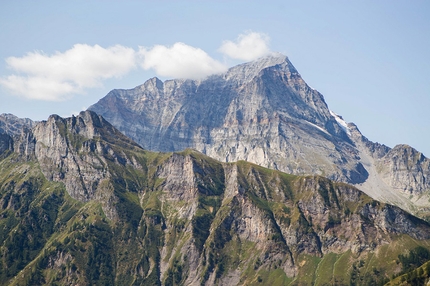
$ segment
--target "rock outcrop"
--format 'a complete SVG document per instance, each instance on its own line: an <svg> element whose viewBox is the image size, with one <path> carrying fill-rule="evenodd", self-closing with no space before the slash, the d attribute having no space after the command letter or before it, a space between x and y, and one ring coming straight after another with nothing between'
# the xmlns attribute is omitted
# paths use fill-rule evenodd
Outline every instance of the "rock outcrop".
<svg viewBox="0 0 430 286"><path fill-rule="evenodd" d="M36 142L35 147L35 155L40 164L43 173L48 180L59 181L64 183L68 192L72 197L82 201L87 201L95 198L97 191L101 187L104 180L110 177L107 160L110 160L122 166L129 164L134 165L123 153L114 151L111 146L116 143L124 148L140 148L140 147L115 129L101 117L92 112L81 112L79 116L63 119L56 115L50 116L48 120L40 122L32 131ZM106 191L103 188L100 192Z"/></svg>
<svg viewBox="0 0 430 286"><path fill-rule="evenodd" d="M386 183L395 189L408 194L419 195L430 194L430 168L430 160L423 155L422 153L407 145L397 145L377 162L377 167L382 178Z"/></svg>

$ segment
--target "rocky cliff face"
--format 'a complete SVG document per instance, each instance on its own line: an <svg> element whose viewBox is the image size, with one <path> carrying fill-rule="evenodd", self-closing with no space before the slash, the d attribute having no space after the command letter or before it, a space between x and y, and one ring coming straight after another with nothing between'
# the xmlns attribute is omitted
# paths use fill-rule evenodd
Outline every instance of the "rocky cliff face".
<svg viewBox="0 0 430 286"><path fill-rule="evenodd" d="M429 218L430 206L428 198L430 189L429 181L428 179L430 174L429 170L430 160L421 153L409 146L405 145L397 145L392 149L378 143L374 143L370 141L359 132L357 127L353 124L349 124L352 139L359 153L360 161L369 173L368 179L363 183L357 184L358 187L374 198L383 201L399 206L422 217Z"/></svg>
<svg viewBox="0 0 430 286"><path fill-rule="evenodd" d="M66 188L71 196L76 199L83 201L94 199L98 192L105 192L103 181L111 176L110 175L107 159L125 167L127 164L134 165L123 152L116 152L111 146L113 142L126 148L140 148L133 142L115 129L101 117L91 112L83 112L77 117L63 119L56 115L52 116L46 121L40 123L32 130L36 142L35 147L35 155L40 164L43 173L48 180L59 181L65 183Z"/></svg>
<svg viewBox="0 0 430 286"><path fill-rule="evenodd" d="M298 175L309 174L321 175L333 180L354 184L370 195L377 199L396 204L410 211L416 212L417 208L430 207L430 203L416 204L416 197L410 199L399 192L399 184L408 185L412 193L421 196L428 190L426 182L430 181L427 172L415 173L420 167L403 169L391 168L381 169L376 161L387 154L391 148L366 140L354 125L348 126L341 117L331 112L320 93L308 86L288 59L281 55L274 55L252 62L234 67L224 74L213 76L201 81L183 80L170 80L162 82L156 78L150 79L142 85L130 90L114 90L89 109L99 113L125 134L133 139L146 149L157 151L179 151L188 148L193 148L213 158L226 162L245 160L263 166ZM423 177L410 185L409 183L418 176Z"/></svg>
<svg viewBox="0 0 430 286"><path fill-rule="evenodd" d="M278 55L265 58L255 62L234 67L225 74L211 77L204 81L176 80L162 82L155 78L132 90L115 90L89 109L102 115L117 128L135 140L145 149L159 151L179 151L188 148L194 148L214 158L227 162L246 160L264 166L296 174L319 174L334 179L355 183L365 181L367 173L357 160L357 153L345 132L338 124L328 109L321 94L308 86L285 56Z"/></svg>
<svg viewBox="0 0 430 286"><path fill-rule="evenodd" d="M264 168L247 162L223 163L189 149L179 153L154 153L145 151L120 133L101 117L92 112L82 112L79 116L64 119L54 115L35 126L27 136L9 138L15 146L34 146L34 148L15 148L13 153L9 149L0 154L0 241L3 258L0 262L0 283L11 285L31 284L92 285L233 285L272 284L277 285L381 283L411 266L398 260L420 246L420 261L429 253L430 225L396 207L375 201L354 187L343 183L336 183L320 176L295 176ZM25 150L35 152L23 156Z"/></svg>
<svg viewBox="0 0 430 286"><path fill-rule="evenodd" d="M14 151L23 160L37 160L44 177L51 181L64 183L66 189L71 197L80 201L96 200L102 202L104 211L108 217L114 219L118 215L112 205L116 202L116 198L112 194L114 187L111 179L116 170L130 166L130 168L141 169L140 164L123 150L132 151L136 149L143 150L138 145L118 131L101 117L92 112L81 112L79 116L64 119L56 115L50 116L48 120L40 122L31 129L24 127L12 137L5 134L1 135L0 150Z"/></svg>
<svg viewBox="0 0 430 286"><path fill-rule="evenodd" d="M31 119L25 118L18 118L17 116L10 114L0 114L0 134L7 134L11 136L18 135L20 135L23 129L30 129L35 126L36 122L32 121Z"/></svg>
<svg viewBox="0 0 430 286"><path fill-rule="evenodd" d="M19 118L14 115L10 114L0 114L0 152L3 152L7 150L12 151L16 150L22 155L26 156L30 156L34 155L34 142L31 130L35 125L37 123L27 118ZM15 140L11 139L15 137Z"/></svg>
<svg viewBox="0 0 430 286"><path fill-rule="evenodd" d="M394 188L409 194L420 195L430 192L430 181L427 180L430 176L430 161L424 155L408 145L397 145L378 161L377 166L384 181Z"/></svg>
<svg viewBox="0 0 430 286"><path fill-rule="evenodd" d="M0 152L1 154L9 150L13 150L13 141L11 137L9 135L5 134L0 134Z"/></svg>

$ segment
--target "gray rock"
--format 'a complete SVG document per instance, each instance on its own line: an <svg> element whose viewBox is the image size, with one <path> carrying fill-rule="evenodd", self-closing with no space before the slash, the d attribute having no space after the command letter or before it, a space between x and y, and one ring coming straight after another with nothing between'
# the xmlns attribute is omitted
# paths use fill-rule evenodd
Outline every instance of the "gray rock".
<svg viewBox="0 0 430 286"><path fill-rule="evenodd" d="M11 136L17 135L21 134L23 129L30 129L35 126L36 122L32 121L31 119L25 118L19 118L16 116L12 114L0 114L0 134L7 134Z"/></svg>
<svg viewBox="0 0 430 286"><path fill-rule="evenodd" d="M188 148L193 148L219 160L227 162L245 160L264 166L295 174L318 174L352 183L362 182L366 179L367 173L357 161L357 153L352 142L331 114L321 94L307 85L287 58L281 55L273 55L254 62L233 67L225 74L212 76L203 81L181 80L170 80L163 83L155 77L132 90L114 90L89 109L99 113L125 134L140 144L143 148L154 151L179 151Z"/></svg>
<svg viewBox="0 0 430 286"><path fill-rule="evenodd" d="M408 194L419 195L430 191L430 171L430 160L423 155L422 153L407 145L397 145L377 162L377 167L380 171L380 174L382 178L387 184L395 189Z"/></svg>
<svg viewBox="0 0 430 286"><path fill-rule="evenodd" d="M72 197L81 201L86 201L108 197L113 188L108 181L113 171L109 167L109 163L125 167L129 164L135 168L140 168L139 164L120 150L114 148L115 144L131 150L135 148L141 149L138 145L122 134L101 117L90 111L85 111L74 117L64 119L56 115L50 116L48 120L38 123L32 131L34 139L34 152L44 175L48 180L62 182L64 183L68 192Z"/></svg>

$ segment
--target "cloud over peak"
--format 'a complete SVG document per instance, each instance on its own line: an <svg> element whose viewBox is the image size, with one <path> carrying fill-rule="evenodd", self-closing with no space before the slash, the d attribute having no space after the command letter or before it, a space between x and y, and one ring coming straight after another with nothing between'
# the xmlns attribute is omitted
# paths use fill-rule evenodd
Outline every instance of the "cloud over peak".
<svg viewBox="0 0 430 286"><path fill-rule="evenodd" d="M227 68L225 65L213 59L205 52L202 49L193 47L177 41L173 46L169 47L157 45L149 49L141 47L139 53L142 57L143 60L141 66L145 69L154 69L157 74L161 76L169 77L193 79L200 79L213 74L225 72Z"/></svg>
<svg viewBox="0 0 430 286"><path fill-rule="evenodd" d="M269 41L269 37L265 34L254 32L246 32L248 33L238 35L236 42L229 41L224 41L219 50L219 51L232 58L247 61L251 61L268 54L270 50L268 46Z"/></svg>
<svg viewBox="0 0 430 286"><path fill-rule="evenodd" d="M12 93L22 97L36 100L57 101L65 100L77 94L83 93L86 89L102 86L104 81L113 78L122 77L139 66L145 70L153 69L158 76L176 78L201 79L213 74L225 72L228 67L223 63L213 58L201 49L187 45L181 42L177 42L171 46L156 45L150 48L140 47L137 51L132 48L119 45L104 48L98 45L77 44L64 52L56 52L51 55L38 51L28 53L21 57L6 57L6 64L13 71L11 75L0 78L0 84ZM236 42L224 41L218 51L229 57L246 61L250 61L270 53L268 46L269 37L263 34L254 32L248 32L238 36Z"/></svg>

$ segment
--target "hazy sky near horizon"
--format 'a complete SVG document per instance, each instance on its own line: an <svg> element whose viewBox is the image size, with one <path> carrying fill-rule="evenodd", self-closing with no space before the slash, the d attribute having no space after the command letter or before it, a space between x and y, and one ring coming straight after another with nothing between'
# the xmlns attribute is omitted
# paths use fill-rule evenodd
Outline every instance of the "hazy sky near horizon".
<svg viewBox="0 0 430 286"><path fill-rule="evenodd" d="M348 122L354 122L368 139L393 147L397 144L408 144L430 157L430 1L284 1L72 1L0 1L0 113L10 113L35 120L44 120L51 114L69 116L87 108L115 88L132 88L155 76L163 80L179 77L198 78L253 59L270 52L278 52L287 55L307 83L322 93L330 109L339 114Z"/></svg>

